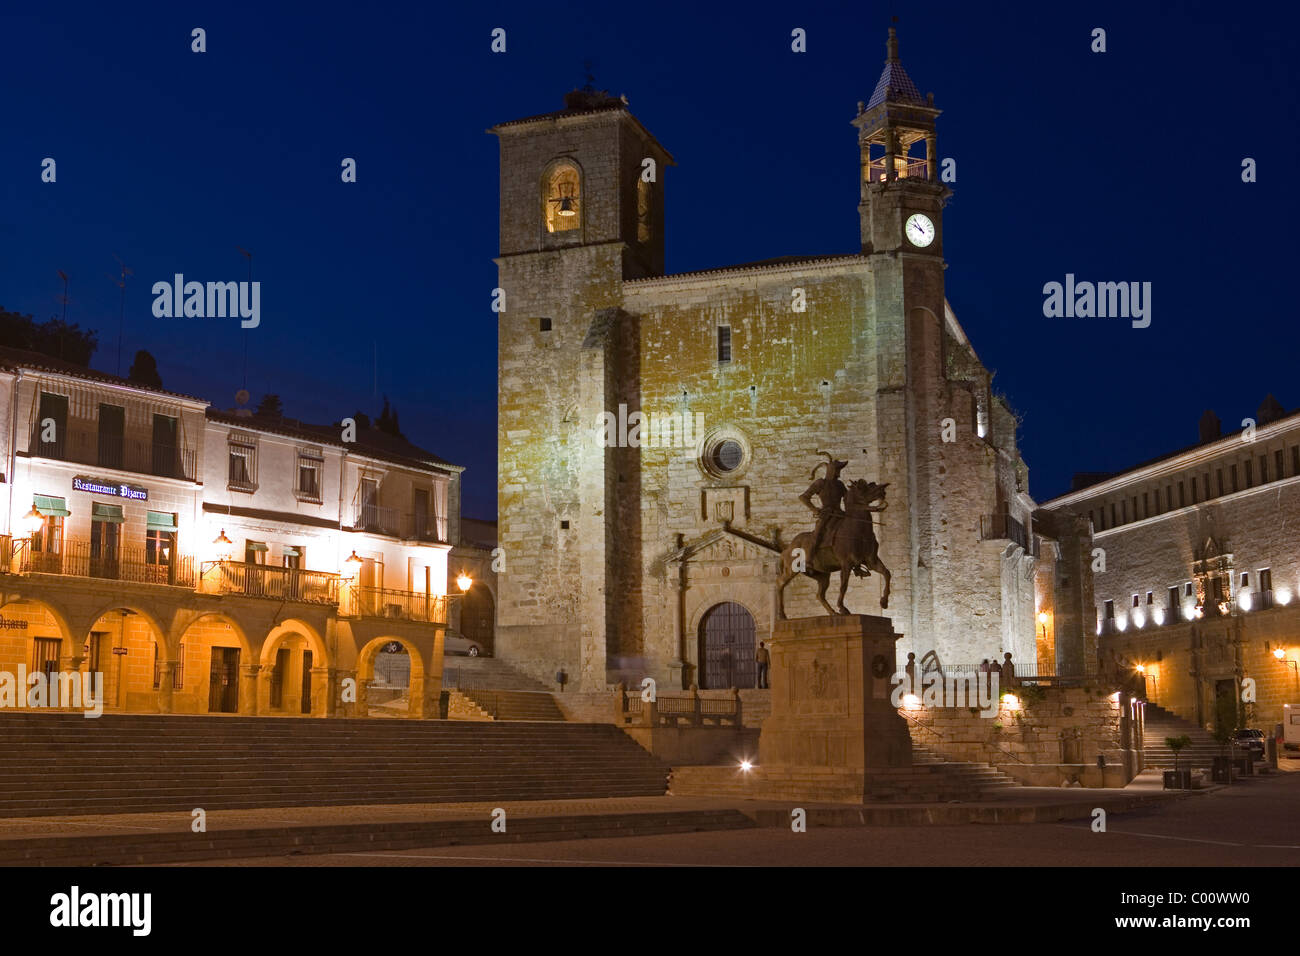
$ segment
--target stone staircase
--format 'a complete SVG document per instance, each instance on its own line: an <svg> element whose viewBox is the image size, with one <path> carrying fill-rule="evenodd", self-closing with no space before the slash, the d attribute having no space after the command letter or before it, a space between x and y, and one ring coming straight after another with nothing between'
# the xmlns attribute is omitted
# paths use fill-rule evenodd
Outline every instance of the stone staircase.
<svg viewBox="0 0 1300 956"><path fill-rule="evenodd" d="M1145 767L1171 770L1174 766L1174 755L1165 742L1168 737L1188 736L1192 743L1179 752L1178 763L1181 769L1210 769L1213 765L1213 758L1221 754L1221 748L1211 735L1196 725L1153 703L1146 703L1145 708L1145 718L1143 744Z"/></svg>
<svg viewBox="0 0 1300 956"><path fill-rule="evenodd" d="M508 690L552 693L554 688L523 673L504 661L489 657L455 657L444 657L443 688Z"/></svg>
<svg viewBox="0 0 1300 956"><path fill-rule="evenodd" d="M541 682L520 672L507 663L493 658L457 658L444 661L443 687L450 692L449 717L456 719L514 721L565 721L565 716L548 687Z"/></svg>
<svg viewBox="0 0 1300 956"><path fill-rule="evenodd" d="M1017 779L985 763L948 760L925 748L913 746L912 767L871 772L868 784L868 798L872 800L904 802L975 801L993 792L1019 786Z"/></svg>
<svg viewBox="0 0 1300 956"><path fill-rule="evenodd" d="M872 770L867 778L865 795L861 795L861 778L847 773L829 773L758 766L749 774L733 766L674 766L670 780L671 792L678 795L734 796L755 799L813 799L807 794L817 794L816 799L830 802L909 803L977 802L1003 790L1020 786L1014 778L982 763L948 761L923 748L914 747L912 767Z"/></svg>
<svg viewBox="0 0 1300 956"><path fill-rule="evenodd" d="M667 768L612 725L551 722L486 722L127 715L106 715L92 720L76 714L0 713L0 817L296 806L561 799L659 795L666 791Z"/></svg>

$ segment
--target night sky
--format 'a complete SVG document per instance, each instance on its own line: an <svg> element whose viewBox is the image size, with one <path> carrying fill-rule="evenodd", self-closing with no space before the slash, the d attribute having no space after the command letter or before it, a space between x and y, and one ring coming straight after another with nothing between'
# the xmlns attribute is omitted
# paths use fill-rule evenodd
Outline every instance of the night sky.
<svg viewBox="0 0 1300 956"><path fill-rule="evenodd" d="M498 165L493 123L558 109L591 58L597 87L619 95L679 161L665 176L669 273L785 255L858 251L856 101L868 99L883 64L886 29L897 15L902 62L920 90L936 94L940 155L958 163L944 225L948 297L996 384L1024 419L1020 439L1038 501L1066 491L1072 472L1116 470L1196 441L1196 420L1207 406L1233 427L1271 390L1288 410L1300 406L1300 333L1287 290L1297 270L1297 32L1293 5L1135 4L604 4L324 5L287 13L279 3L223 4L60 4L0 17L0 306L44 319L59 312L60 268L72 277L68 319L100 333L95 368L117 370L117 253L134 271L127 290L122 373L139 347L154 352L166 387L232 406L248 337L247 385L254 397L277 391L289 416L317 422L377 409L387 393L412 441L466 468L464 514L495 515L496 280ZM262 326L245 334L235 319L154 319L150 286L179 272L200 282L247 279L240 246L253 252L253 278L262 282ZM1126 319L1044 319L1042 286L1070 274L1092 281L1151 281L1152 326L1135 330ZM1108 53L1090 53L1092 28L1106 28ZM507 53L489 52L492 28L507 29ZM358 183L340 182L342 158L357 159ZM191 53L191 28L207 29L207 53ZM808 53L790 52L792 28L807 30ZM1242 158L1258 161L1258 183L1241 182ZM43 158L57 160L57 183L40 182Z"/></svg>

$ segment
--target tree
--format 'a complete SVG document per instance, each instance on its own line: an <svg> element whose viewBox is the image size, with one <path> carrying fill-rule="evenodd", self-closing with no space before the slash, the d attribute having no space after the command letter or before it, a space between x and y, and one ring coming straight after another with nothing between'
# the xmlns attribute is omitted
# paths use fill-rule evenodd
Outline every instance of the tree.
<svg viewBox="0 0 1300 956"><path fill-rule="evenodd" d="M129 381L148 387L161 389L163 384L155 358L147 350L139 350L136 354L127 376Z"/></svg>
<svg viewBox="0 0 1300 956"><path fill-rule="evenodd" d="M283 408L281 398L276 394L272 393L268 393L263 395L255 411L256 416L274 418L279 418L283 417Z"/></svg>
<svg viewBox="0 0 1300 956"><path fill-rule="evenodd" d="M1179 771L1179 755L1182 750L1191 744L1191 740L1189 736L1185 735L1180 735L1177 737L1166 737L1165 742L1169 749L1174 753L1175 773Z"/></svg>
<svg viewBox="0 0 1300 956"><path fill-rule="evenodd" d="M54 317L42 323L36 321L33 316L10 312L0 307L0 345L35 352L87 368L98 344L96 333Z"/></svg>
<svg viewBox="0 0 1300 956"><path fill-rule="evenodd" d="M397 411L391 406L387 396L384 396L382 410L375 424L378 430L392 436L400 438L404 437L400 429Z"/></svg>

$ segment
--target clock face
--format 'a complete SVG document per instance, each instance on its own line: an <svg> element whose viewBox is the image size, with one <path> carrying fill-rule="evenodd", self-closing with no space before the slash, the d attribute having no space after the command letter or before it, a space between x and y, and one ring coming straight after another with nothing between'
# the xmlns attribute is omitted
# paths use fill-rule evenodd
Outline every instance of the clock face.
<svg viewBox="0 0 1300 956"><path fill-rule="evenodd" d="M926 215L918 213L910 216L905 222L905 234L909 241L915 246L923 248L929 246L935 239L935 228L933 223Z"/></svg>

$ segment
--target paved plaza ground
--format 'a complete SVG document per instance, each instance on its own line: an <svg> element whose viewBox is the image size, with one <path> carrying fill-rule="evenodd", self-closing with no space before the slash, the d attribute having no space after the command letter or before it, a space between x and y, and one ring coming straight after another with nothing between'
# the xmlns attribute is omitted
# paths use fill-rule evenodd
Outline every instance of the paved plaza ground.
<svg viewBox="0 0 1300 956"><path fill-rule="evenodd" d="M1300 772L1243 780L1236 784L1128 812L1109 814L1106 833L1093 832L1087 820L1054 823L981 825L813 827L803 834L781 827L605 839L449 847L384 852L265 857L201 865L338 867L343 866L887 866L1220 866L1279 867L1300 865Z"/></svg>

